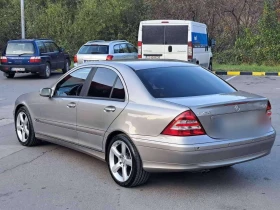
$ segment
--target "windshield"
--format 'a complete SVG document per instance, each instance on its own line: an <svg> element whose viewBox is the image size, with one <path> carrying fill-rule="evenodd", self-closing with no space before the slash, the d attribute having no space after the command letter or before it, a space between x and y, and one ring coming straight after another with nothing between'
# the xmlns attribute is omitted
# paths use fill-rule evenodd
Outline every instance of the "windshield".
<svg viewBox="0 0 280 210"><path fill-rule="evenodd" d="M200 67L163 67L165 68L160 68L140 70L136 71L136 73L147 89L153 97L158 98L164 98L185 97L198 96L216 94L236 92L236 90L220 78L208 71Z"/></svg>
<svg viewBox="0 0 280 210"><path fill-rule="evenodd" d="M79 50L79 54L108 54L108 51L109 49L107 45L85 45Z"/></svg>
<svg viewBox="0 0 280 210"><path fill-rule="evenodd" d="M26 54L33 55L35 52L33 43L29 42L12 42L7 44L6 53L6 55L19 55Z"/></svg>

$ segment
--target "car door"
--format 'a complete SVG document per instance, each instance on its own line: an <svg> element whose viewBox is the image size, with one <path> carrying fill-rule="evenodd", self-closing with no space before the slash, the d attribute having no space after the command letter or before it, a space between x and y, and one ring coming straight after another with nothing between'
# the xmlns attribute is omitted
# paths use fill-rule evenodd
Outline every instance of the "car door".
<svg viewBox="0 0 280 210"><path fill-rule="evenodd" d="M138 51L136 47L131 44L127 44L127 46L129 50L129 59L137 59L138 57Z"/></svg>
<svg viewBox="0 0 280 210"><path fill-rule="evenodd" d="M124 84L121 76L115 69L111 69L107 67L98 67L95 71L93 78L88 88L87 94L79 101L77 108L77 132L78 134L77 143L90 148L100 151L102 151L103 138L105 133L111 124L114 120L122 111L125 107L127 103L127 93L123 84Z"/></svg>
<svg viewBox="0 0 280 210"><path fill-rule="evenodd" d="M56 52L57 62L56 67L57 69L61 69L64 68L65 57L64 56L64 52L61 50L60 49L56 43L52 42L51 41L52 48L54 52L55 54Z"/></svg>
<svg viewBox="0 0 280 210"><path fill-rule="evenodd" d="M80 99L80 94L84 87L85 81L89 74L92 68L87 67L83 67L69 74L59 81L55 87L53 95L51 98L42 97L40 101L40 117L35 121L39 122L36 125L36 132L42 135L60 140L64 140L69 142L73 142L77 138L76 127L76 119L77 105Z"/></svg>
<svg viewBox="0 0 280 210"><path fill-rule="evenodd" d="M119 59L124 60L129 59L130 54L129 51L129 50L126 43L122 44L120 44L120 50L121 58Z"/></svg>
<svg viewBox="0 0 280 210"><path fill-rule="evenodd" d="M188 60L188 56L187 52L188 48L188 25L172 25L168 26L165 26L165 34L164 43L165 41L164 49L165 59L167 59Z"/></svg>

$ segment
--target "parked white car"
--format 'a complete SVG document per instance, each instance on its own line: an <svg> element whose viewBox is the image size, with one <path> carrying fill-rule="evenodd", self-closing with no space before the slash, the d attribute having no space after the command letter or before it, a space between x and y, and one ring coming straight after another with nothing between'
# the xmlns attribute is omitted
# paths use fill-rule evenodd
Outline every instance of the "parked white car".
<svg viewBox="0 0 280 210"><path fill-rule="evenodd" d="M173 59L187 61L195 63L212 70L212 54L211 49L215 44L215 40L210 40L208 36L207 30L207 26L205 24L192 21L182 20L149 20L140 22L138 37L138 58L155 59Z"/></svg>
<svg viewBox="0 0 280 210"><path fill-rule="evenodd" d="M137 59L137 49L135 46L128 42L124 40L105 41L103 40L94 40L86 43L80 48L78 52L74 57L74 66L87 62L97 61L112 60L124 60Z"/></svg>

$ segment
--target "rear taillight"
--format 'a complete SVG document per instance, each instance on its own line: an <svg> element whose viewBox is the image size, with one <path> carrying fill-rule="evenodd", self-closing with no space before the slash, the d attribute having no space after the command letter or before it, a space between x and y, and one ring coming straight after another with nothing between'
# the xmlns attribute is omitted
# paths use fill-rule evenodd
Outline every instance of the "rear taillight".
<svg viewBox="0 0 280 210"><path fill-rule="evenodd" d="M0 59L0 62L3 63L7 63L8 61L8 60L6 56L2 56Z"/></svg>
<svg viewBox="0 0 280 210"><path fill-rule="evenodd" d="M188 42L188 60L192 60L193 58L193 46L192 42Z"/></svg>
<svg viewBox="0 0 280 210"><path fill-rule="evenodd" d="M203 135L206 133L205 132L202 126L196 116L191 110L184 112L175 118L162 132L163 135L180 136L190 136Z"/></svg>
<svg viewBox="0 0 280 210"><path fill-rule="evenodd" d="M107 55L106 60L113 60L113 55Z"/></svg>
<svg viewBox="0 0 280 210"><path fill-rule="evenodd" d="M35 56L37 57L31 57L30 59L30 63L40 63L41 61L41 57L39 57Z"/></svg>
<svg viewBox="0 0 280 210"><path fill-rule="evenodd" d="M74 63L78 63L78 59L76 54L73 59Z"/></svg>
<svg viewBox="0 0 280 210"><path fill-rule="evenodd" d="M138 58L141 59L142 57L142 42L140 41L138 41Z"/></svg>
<svg viewBox="0 0 280 210"><path fill-rule="evenodd" d="M272 111L272 109L270 101L268 101L266 110L266 114L269 119L271 119Z"/></svg>

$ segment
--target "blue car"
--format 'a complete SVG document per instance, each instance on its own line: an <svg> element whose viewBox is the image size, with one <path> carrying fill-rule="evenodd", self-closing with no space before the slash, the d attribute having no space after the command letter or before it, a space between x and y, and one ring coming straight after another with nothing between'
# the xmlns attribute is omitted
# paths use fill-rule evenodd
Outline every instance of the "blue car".
<svg viewBox="0 0 280 210"><path fill-rule="evenodd" d="M13 78L15 75L15 73L38 73L41 77L45 78L49 78L52 70L61 69L65 73L70 69L71 61L68 53L64 52L64 49L57 46L55 42L49 39L23 39L19 40L12 40L8 41L7 45L4 50L1 57L0 62L1 60L0 70L4 72L4 75L8 78Z"/></svg>

